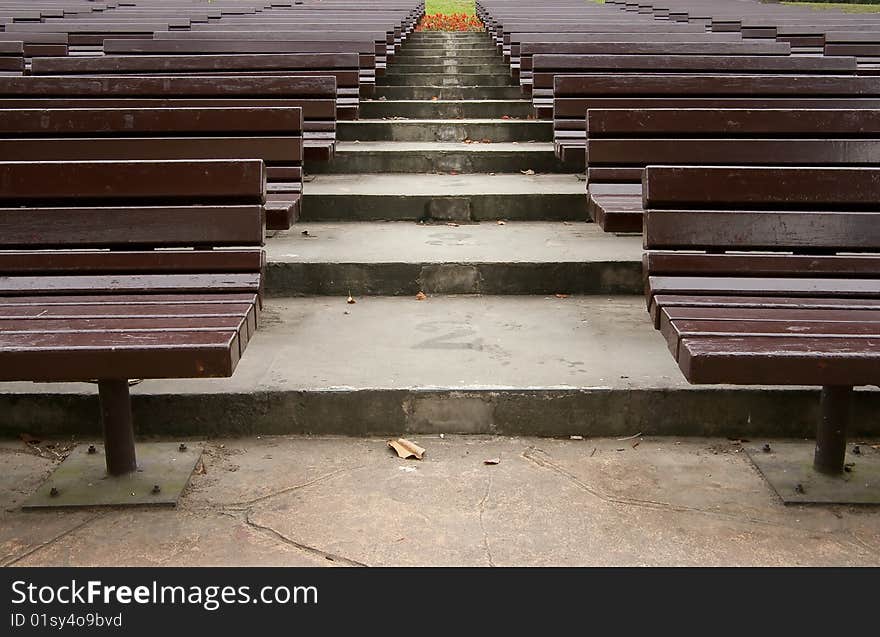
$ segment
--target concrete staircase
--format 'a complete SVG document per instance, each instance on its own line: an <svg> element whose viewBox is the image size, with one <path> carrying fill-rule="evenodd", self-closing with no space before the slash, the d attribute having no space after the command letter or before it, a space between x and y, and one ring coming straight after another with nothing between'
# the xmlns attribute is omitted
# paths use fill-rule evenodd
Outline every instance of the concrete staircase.
<svg viewBox="0 0 880 637"><path fill-rule="evenodd" d="M603 233L587 221L584 181L554 157L549 123L529 119L531 111L486 34L421 33L412 35L379 81L375 99L363 103L361 121L340 123L337 157L331 163L310 165L301 223L269 239L266 319L231 380L146 381L133 389L135 418L140 434L192 435L270 433L398 434L443 432L605 436L642 434L753 436L812 436L818 408L815 391L792 388L691 387L684 381L664 342L649 322L642 294L640 237ZM91 384L0 384L0 433L96 433L97 401ZM877 392L859 391L854 406L854 423L870 423L880 404Z"/></svg>

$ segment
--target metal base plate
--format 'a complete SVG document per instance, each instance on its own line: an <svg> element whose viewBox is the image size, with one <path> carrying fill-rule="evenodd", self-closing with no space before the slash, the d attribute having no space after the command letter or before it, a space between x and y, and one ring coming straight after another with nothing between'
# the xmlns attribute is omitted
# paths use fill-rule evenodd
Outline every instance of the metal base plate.
<svg viewBox="0 0 880 637"><path fill-rule="evenodd" d="M772 441L770 445L770 453L763 451L763 445L746 447L746 453L770 485L777 493L785 504L880 504L880 452L867 445L859 445L861 453L857 455L852 452L854 445L849 443L845 462L850 470L839 477L828 476L815 471L812 467L815 445L813 441L793 442Z"/></svg>
<svg viewBox="0 0 880 637"><path fill-rule="evenodd" d="M131 474L118 477L110 477L106 472L103 444L95 444L95 453L88 454L89 444L79 444L38 490L23 505L23 509L105 506L175 506L183 490L186 486L202 453L202 445L188 442L186 450L181 451L178 443L143 443L136 446L138 470ZM154 485L159 485L159 492L154 492Z"/></svg>

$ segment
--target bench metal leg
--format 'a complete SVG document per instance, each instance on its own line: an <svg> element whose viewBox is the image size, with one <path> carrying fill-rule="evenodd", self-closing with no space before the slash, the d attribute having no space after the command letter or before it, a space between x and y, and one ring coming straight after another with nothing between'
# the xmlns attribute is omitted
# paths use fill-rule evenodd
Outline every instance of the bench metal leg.
<svg viewBox="0 0 880 637"><path fill-rule="evenodd" d="M137 468L130 394L128 379L105 379L99 381L98 386L105 447L106 471L114 477L134 472Z"/></svg>
<svg viewBox="0 0 880 637"><path fill-rule="evenodd" d="M850 416L853 392L852 386L824 386L821 393L821 419L818 427L813 465L815 470L825 474L834 475L840 475L844 473L847 428Z"/></svg>

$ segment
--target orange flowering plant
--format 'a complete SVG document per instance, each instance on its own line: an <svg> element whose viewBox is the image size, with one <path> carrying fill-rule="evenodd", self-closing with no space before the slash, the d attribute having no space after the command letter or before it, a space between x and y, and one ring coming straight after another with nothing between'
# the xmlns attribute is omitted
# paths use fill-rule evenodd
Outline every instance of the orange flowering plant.
<svg viewBox="0 0 880 637"><path fill-rule="evenodd" d="M484 25L476 16L463 13L454 13L450 14L436 13L435 14L425 15L415 29L416 32L429 31L481 31L485 29Z"/></svg>

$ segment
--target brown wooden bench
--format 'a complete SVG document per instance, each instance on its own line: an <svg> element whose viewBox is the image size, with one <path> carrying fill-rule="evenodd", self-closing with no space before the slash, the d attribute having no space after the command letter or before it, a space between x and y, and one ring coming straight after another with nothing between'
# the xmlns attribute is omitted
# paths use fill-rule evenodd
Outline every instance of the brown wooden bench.
<svg viewBox="0 0 880 637"><path fill-rule="evenodd" d="M813 166L880 165L880 110L820 110L789 108L782 109L590 109L587 114L587 181L589 214L604 230L616 232L640 232L642 228L642 179L646 165L736 165Z"/></svg>
<svg viewBox="0 0 880 637"><path fill-rule="evenodd" d="M713 55L723 56L756 55L790 55L790 46L786 43L765 40L745 41L716 41L703 38L691 38L687 40L665 41L652 35L650 41L620 41L614 36L587 42L556 42L526 41L512 48L510 60L512 76L519 79L525 93L530 95L533 73L533 56L543 54L566 55L694 55L700 56Z"/></svg>
<svg viewBox="0 0 880 637"><path fill-rule="evenodd" d="M585 118L587 110L594 108L784 108L791 104L805 108L877 108L880 103L880 78L842 75L764 74L742 73L719 74L665 73L636 73L601 73L555 77L553 106L554 134L557 150L563 157L569 152L581 156L586 143Z"/></svg>
<svg viewBox="0 0 880 637"><path fill-rule="evenodd" d="M24 44L19 41L0 41L0 74L5 75L19 75L23 73L25 69L24 54Z"/></svg>
<svg viewBox="0 0 880 637"><path fill-rule="evenodd" d="M0 110L0 156L25 161L232 159L238 158L259 159L265 162L268 185L266 209L267 227L272 230L288 229L298 218L302 204L302 172L303 146L301 109L276 107L181 107L177 108L108 108L88 109L60 108Z"/></svg>
<svg viewBox="0 0 880 637"><path fill-rule="evenodd" d="M570 77L582 74L611 73L615 74L634 73L654 73L759 74L836 75L855 74L857 69L855 57L838 57L775 55L697 55L693 54L631 55L596 55L540 54L533 57L532 86L533 103L537 111L545 112L553 106L555 76L560 75Z"/></svg>
<svg viewBox="0 0 880 637"><path fill-rule="evenodd" d="M111 475L131 473L136 467L128 378L195 378L231 376L257 326L264 269L263 253L265 173L261 160L227 161L46 162L0 162L0 338L0 381L98 381L105 435L107 468Z"/></svg>
<svg viewBox="0 0 880 637"><path fill-rule="evenodd" d="M348 120L357 119L360 93L359 57L357 53L316 53L312 54L249 54L227 55L118 55L71 57L45 57L34 59L30 73L34 75L213 75L254 75L275 76L283 78L333 76L336 80L336 118Z"/></svg>
<svg viewBox="0 0 880 637"><path fill-rule="evenodd" d="M646 291L650 315L690 383L758 384L822 386L822 419L819 425L814 467L820 472L842 475L852 386L880 384L880 184L880 168L852 168L648 166L644 179Z"/></svg>
<svg viewBox="0 0 880 637"><path fill-rule="evenodd" d="M119 76L93 77L73 76L0 78L0 108L45 108L194 107L217 106L260 107L299 107L303 110L304 154L306 161L324 161L332 157L336 141L335 79L331 77L282 77L247 75L219 76Z"/></svg>

